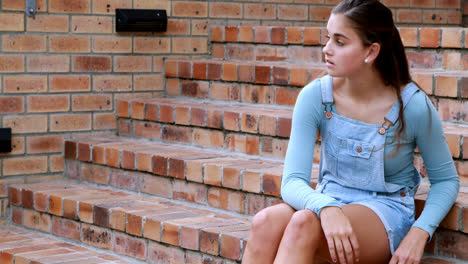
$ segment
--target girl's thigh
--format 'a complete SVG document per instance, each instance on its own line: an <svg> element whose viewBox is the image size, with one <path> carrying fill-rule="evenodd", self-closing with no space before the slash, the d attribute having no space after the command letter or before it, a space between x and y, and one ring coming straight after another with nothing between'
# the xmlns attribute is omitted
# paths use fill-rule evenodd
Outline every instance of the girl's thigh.
<svg viewBox="0 0 468 264"><path fill-rule="evenodd" d="M364 264L368 263L371 264L388 263L391 257L391 254L387 232L384 225L378 216L370 208L357 204L342 205L343 212L348 218L357 237L360 250L360 260L359 264ZM332 263L325 237L323 236L322 242L317 254L319 259L328 261Z"/></svg>

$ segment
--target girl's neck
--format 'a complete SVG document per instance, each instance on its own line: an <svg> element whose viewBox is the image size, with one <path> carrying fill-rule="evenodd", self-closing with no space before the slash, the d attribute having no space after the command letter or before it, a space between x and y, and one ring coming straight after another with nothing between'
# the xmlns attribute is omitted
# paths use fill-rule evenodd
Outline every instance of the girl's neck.
<svg viewBox="0 0 468 264"><path fill-rule="evenodd" d="M361 103L368 103L378 98L382 99L382 97L388 94L392 90L390 86L385 85L379 74L375 70L367 74L361 73L354 77L346 77L340 78L339 92L344 96L351 97L353 101Z"/></svg>

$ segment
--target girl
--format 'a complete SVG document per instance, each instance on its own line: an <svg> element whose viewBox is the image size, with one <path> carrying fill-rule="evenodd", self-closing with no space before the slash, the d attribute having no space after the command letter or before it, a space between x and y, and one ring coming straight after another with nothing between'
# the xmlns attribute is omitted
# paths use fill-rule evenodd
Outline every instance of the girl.
<svg viewBox="0 0 468 264"><path fill-rule="evenodd" d="M455 201L459 187L458 176L445 139L438 113L425 95L411 79L403 45L399 33L394 24L391 11L377 0L344 0L334 8L327 24L328 40L323 50L325 56L328 75L309 84L299 94L294 110L291 134L285 162L281 191L284 203L264 209L253 218L251 232L242 263L314 263L318 261L346 263L388 263L392 264L419 263L426 243ZM414 196L421 178L413 164L414 147L418 147L425 163L431 185L424 210L415 222ZM319 186L314 190L309 186L317 129L322 138Z"/></svg>

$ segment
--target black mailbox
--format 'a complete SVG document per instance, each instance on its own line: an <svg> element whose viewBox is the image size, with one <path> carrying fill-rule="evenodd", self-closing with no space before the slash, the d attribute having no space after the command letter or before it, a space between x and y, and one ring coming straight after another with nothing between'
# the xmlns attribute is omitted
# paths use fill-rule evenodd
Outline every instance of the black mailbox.
<svg viewBox="0 0 468 264"><path fill-rule="evenodd" d="M11 128L0 128L0 152L10 152L12 151L11 142L11 138L12 132Z"/></svg>
<svg viewBox="0 0 468 264"><path fill-rule="evenodd" d="M167 17L166 10L139 9L116 9L116 32L165 32L167 29Z"/></svg>

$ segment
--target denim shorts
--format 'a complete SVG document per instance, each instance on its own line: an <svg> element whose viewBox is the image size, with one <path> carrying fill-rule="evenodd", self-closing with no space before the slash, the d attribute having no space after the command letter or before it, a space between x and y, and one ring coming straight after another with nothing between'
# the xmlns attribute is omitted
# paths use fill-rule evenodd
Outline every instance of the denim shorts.
<svg viewBox="0 0 468 264"><path fill-rule="evenodd" d="M317 190L322 193L334 198L343 205L348 204L359 204L367 207L377 214L384 225L387 232L391 253L393 254L410 229L415 220L414 191L406 187L402 187L400 191L392 193L387 193L375 192L346 187L327 179L323 179Z"/></svg>

